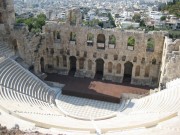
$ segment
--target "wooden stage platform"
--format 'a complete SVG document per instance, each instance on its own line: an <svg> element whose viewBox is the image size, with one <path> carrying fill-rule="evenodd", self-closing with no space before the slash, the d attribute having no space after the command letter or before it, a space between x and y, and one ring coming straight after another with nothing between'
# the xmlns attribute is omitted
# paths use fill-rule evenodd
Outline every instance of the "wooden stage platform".
<svg viewBox="0 0 180 135"><path fill-rule="evenodd" d="M47 74L47 78L44 79L47 81L58 82L65 85L62 89L62 94L80 97L98 100L112 102L116 103L120 102L121 97L122 93L142 94L143 94L147 93L150 88L148 87L141 87L130 85L125 84L121 84L113 83L109 81L104 81L96 79L82 78L80 78L69 76L54 74Z"/></svg>

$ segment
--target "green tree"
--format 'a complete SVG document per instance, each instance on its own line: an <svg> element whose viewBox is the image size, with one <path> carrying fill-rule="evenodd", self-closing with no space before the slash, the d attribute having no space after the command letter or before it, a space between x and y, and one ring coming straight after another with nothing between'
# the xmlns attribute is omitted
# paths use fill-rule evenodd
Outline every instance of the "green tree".
<svg viewBox="0 0 180 135"><path fill-rule="evenodd" d="M140 22L140 27L145 27L146 25L145 26L145 22L146 21L142 20Z"/></svg>
<svg viewBox="0 0 180 135"><path fill-rule="evenodd" d="M162 16L160 19L161 21L165 21L166 20L166 16Z"/></svg>
<svg viewBox="0 0 180 135"><path fill-rule="evenodd" d="M180 7L179 9L180 5L180 1L179 0L175 0L172 2L170 2L160 10L164 11L168 11L170 14L174 14L176 17L180 18Z"/></svg>
<svg viewBox="0 0 180 135"><path fill-rule="evenodd" d="M134 14L133 18L132 18L134 21L139 23L141 20L141 15L139 14Z"/></svg>
<svg viewBox="0 0 180 135"><path fill-rule="evenodd" d="M108 17L110 22L113 27L116 27L114 19L111 14L112 13L108 13Z"/></svg>
<svg viewBox="0 0 180 135"><path fill-rule="evenodd" d="M31 17L26 19L24 18L18 18L16 19L16 23L25 23L28 27L29 31L31 31L35 33L41 31L42 30L42 26L46 25L45 24L46 19L46 15L44 14L41 14L37 15L37 17Z"/></svg>

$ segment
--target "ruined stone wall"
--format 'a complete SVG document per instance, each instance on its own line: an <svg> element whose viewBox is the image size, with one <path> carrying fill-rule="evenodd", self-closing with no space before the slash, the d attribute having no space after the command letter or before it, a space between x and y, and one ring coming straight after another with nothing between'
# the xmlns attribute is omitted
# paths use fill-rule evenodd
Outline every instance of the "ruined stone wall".
<svg viewBox="0 0 180 135"><path fill-rule="evenodd" d="M80 77L87 77L94 78L95 74L96 74L97 62L98 59L102 59L104 62L103 79L107 80L111 80L115 82L122 82L123 80L125 69L125 63L129 62L133 64L132 71L132 75L131 84L144 85L157 86L159 79L159 73L161 65L162 52L164 43L164 32L152 32L146 33L142 31L122 31L115 29L103 29L87 27L79 25L71 25L68 21L65 23L48 22L44 27L45 43L39 51L40 53L40 57L38 63L37 62L39 72L41 69L40 59L42 58L44 60L43 65L47 72L56 72L62 74L68 74L71 67L70 61L70 57L73 56L77 59L76 64L76 71L75 76ZM154 51L147 51L147 42L151 37L154 41ZM133 37L135 39L135 43L133 48L128 46L127 47L129 37ZM98 38L99 33L105 36L105 43L99 43ZM116 41L114 44L109 43L109 38L111 35L115 35ZM93 40L89 43L87 36L90 32L93 36ZM71 40L71 32L76 34L76 40ZM56 38L58 34L60 37Z"/></svg>
<svg viewBox="0 0 180 135"><path fill-rule="evenodd" d="M166 83L172 80L180 77L180 39L175 39L177 40L173 41L167 37L165 37L164 47L162 60L161 75L160 84L163 86L165 86Z"/></svg>
<svg viewBox="0 0 180 135"><path fill-rule="evenodd" d="M103 29L99 28L87 27L81 25L82 14L78 11L73 9L74 14L69 15L66 23L51 22L47 22L43 29L43 33L36 35L32 35L25 26L14 26L14 30L12 36L12 43L16 46L17 55L24 59L26 63L30 65L34 65L35 71L36 73L44 71L57 73L67 75L72 68L71 61L72 57L76 59L76 68L75 77L85 77L94 78L96 74L98 68L98 60L102 60L104 64L103 65L103 80L112 80L110 81L121 83L127 72L131 77L130 84L142 85L157 86L159 81L159 74L161 65L162 53L164 42L164 32L152 32L146 33L143 31L121 31L117 29ZM149 39L153 39L154 45L153 50L148 51L147 46ZM134 46L128 46L128 40L131 36L134 40ZM76 15L75 19L76 23L74 25L74 20L70 19L72 15ZM129 68L126 64L132 65L132 72ZM115 39L112 43L110 37L115 36ZM93 35L90 39L88 36L90 32Z"/></svg>
<svg viewBox="0 0 180 135"><path fill-rule="evenodd" d="M1 0L0 3L0 40L10 41L9 40L10 36L12 31L13 31L13 27L15 20L15 14L14 9L13 0Z"/></svg>

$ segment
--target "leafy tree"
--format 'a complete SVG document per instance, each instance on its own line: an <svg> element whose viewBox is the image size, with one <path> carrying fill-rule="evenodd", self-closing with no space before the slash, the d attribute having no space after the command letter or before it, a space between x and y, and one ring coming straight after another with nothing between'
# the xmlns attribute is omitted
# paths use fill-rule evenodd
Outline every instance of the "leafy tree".
<svg viewBox="0 0 180 135"><path fill-rule="evenodd" d="M146 21L142 20L140 22L140 27L145 27L146 25L145 26L145 22Z"/></svg>
<svg viewBox="0 0 180 135"><path fill-rule="evenodd" d="M114 19L111 14L112 13L108 13L108 17L110 22L113 27L116 27Z"/></svg>
<svg viewBox="0 0 180 135"><path fill-rule="evenodd" d="M37 17L31 17L26 19L24 18L18 18L16 19L16 23L25 23L28 27L29 31L36 32L38 32L42 30L42 26L46 25L45 24L46 16L45 14L41 14L37 15Z"/></svg>
<svg viewBox="0 0 180 135"><path fill-rule="evenodd" d="M180 5L180 1L178 0L173 0L173 2L170 2L160 10L164 11L168 11L170 14L174 14L176 17L180 18L180 7L179 9Z"/></svg>
<svg viewBox="0 0 180 135"><path fill-rule="evenodd" d="M160 19L161 21L165 21L166 20L166 16L162 16Z"/></svg>
<svg viewBox="0 0 180 135"><path fill-rule="evenodd" d="M141 15L139 14L134 14L133 18L132 18L134 21L139 23L141 20Z"/></svg>

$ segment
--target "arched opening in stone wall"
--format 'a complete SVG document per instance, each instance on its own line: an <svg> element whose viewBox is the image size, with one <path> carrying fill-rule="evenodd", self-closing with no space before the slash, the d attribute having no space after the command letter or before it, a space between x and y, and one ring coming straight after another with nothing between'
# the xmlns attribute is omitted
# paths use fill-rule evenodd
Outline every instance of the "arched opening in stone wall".
<svg viewBox="0 0 180 135"><path fill-rule="evenodd" d="M97 37L97 49L105 49L105 35L103 34L99 34Z"/></svg>
<svg viewBox="0 0 180 135"><path fill-rule="evenodd" d="M105 35L103 34L99 34L97 37L97 43L105 43Z"/></svg>
<svg viewBox="0 0 180 135"><path fill-rule="evenodd" d="M42 56L40 60L41 72L44 72L44 58Z"/></svg>
<svg viewBox="0 0 180 135"><path fill-rule="evenodd" d="M121 64L119 64L121 63L117 64L116 69L116 73L119 74L121 73Z"/></svg>
<svg viewBox="0 0 180 135"><path fill-rule="evenodd" d="M92 70L92 60L88 60L88 70Z"/></svg>
<svg viewBox="0 0 180 135"><path fill-rule="evenodd" d="M83 69L84 67L84 58L80 58L79 61L79 69Z"/></svg>
<svg viewBox="0 0 180 135"><path fill-rule="evenodd" d="M60 40L60 32L57 32L57 39Z"/></svg>
<svg viewBox="0 0 180 135"><path fill-rule="evenodd" d="M18 50L18 43L16 39L15 38L12 42L13 48L15 52L15 54Z"/></svg>
<svg viewBox="0 0 180 135"><path fill-rule="evenodd" d="M56 56L56 66L59 67L59 58L60 57Z"/></svg>
<svg viewBox="0 0 180 135"><path fill-rule="evenodd" d="M96 73L95 78L98 79L102 79L104 70L104 60L100 58L96 60Z"/></svg>
<svg viewBox="0 0 180 135"><path fill-rule="evenodd" d="M147 42L147 46L146 51L149 52L154 52L154 49L155 43L154 39L150 38L149 38Z"/></svg>
<svg viewBox="0 0 180 135"><path fill-rule="evenodd" d="M130 63L129 61L125 63L124 66L124 75L123 82L126 83L130 83L131 82L132 72L133 65L131 61Z"/></svg>
<svg viewBox="0 0 180 135"><path fill-rule="evenodd" d="M134 37L129 37L127 43L128 50L134 50L135 41Z"/></svg>
<svg viewBox="0 0 180 135"><path fill-rule="evenodd" d="M114 35L110 35L109 38L109 47L110 49L114 49L116 44L116 39Z"/></svg>
<svg viewBox="0 0 180 135"><path fill-rule="evenodd" d="M147 65L145 69L145 73L144 77L149 77L150 68L149 64L148 67Z"/></svg>
<svg viewBox="0 0 180 135"><path fill-rule="evenodd" d="M77 60L75 56L70 56L69 58L70 64L70 68L69 75L73 75L73 77L76 71L76 62Z"/></svg>
<svg viewBox="0 0 180 135"><path fill-rule="evenodd" d="M140 65L136 66L135 72L135 76L140 76L140 66L138 66Z"/></svg>
<svg viewBox="0 0 180 135"><path fill-rule="evenodd" d="M67 67L67 58L64 54L63 57L63 67Z"/></svg>
<svg viewBox="0 0 180 135"><path fill-rule="evenodd" d="M0 24L4 23L3 22L3 16L1 12L0 13Z"/></svg>
<svg viewBox="0 0 180 135"><path fill-rule="evenodd" d="M110 35L109 38L109 44L116 44L116 39L114 35Z"/></svg>
<svg viewBox="0 0 180 135"><path fill-rule="evenodd" d="M70 35L70 41L76 41L76 34L73 32L71 32Z"/></svg>
<svg viewBox="0 0 180 135"><path fill-rule="evenodd" d="M112 62L109 62L108 65L108 73L112 73L112 70L113 66Z"/></svg>
<svg viewBox="0 0 180 135"><path fill-rule="evenodd" d="M92 33L88 33L87 36L87 46L93 46L94 35Z"/></svg>

